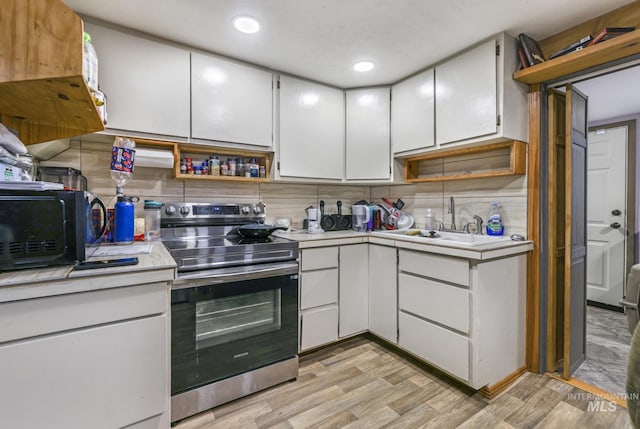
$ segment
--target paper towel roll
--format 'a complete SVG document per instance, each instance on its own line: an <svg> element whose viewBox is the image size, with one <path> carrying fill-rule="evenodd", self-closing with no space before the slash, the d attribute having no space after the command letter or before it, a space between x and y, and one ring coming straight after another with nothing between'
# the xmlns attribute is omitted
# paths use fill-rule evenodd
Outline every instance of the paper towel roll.
<svg viewBox="0 0 640 429"><path fill-rule="evenodd" d="M135 159L135 167L173 168L174 166L174 156L172 151L167 150L143 148L136 148Z"/></svg>

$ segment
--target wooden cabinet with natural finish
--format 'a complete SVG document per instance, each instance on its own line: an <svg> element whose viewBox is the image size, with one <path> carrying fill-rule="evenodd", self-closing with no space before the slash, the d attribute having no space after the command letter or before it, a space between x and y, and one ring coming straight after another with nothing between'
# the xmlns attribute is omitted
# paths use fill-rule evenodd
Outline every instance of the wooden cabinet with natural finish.
<svg viewBox="0 0 640 429"><path fill-rule="evenodd" d="M405 159L405 182L411 183L447 181L517 175L526 175L526 159L527 145L519 141L510 141L479 146L467 147L418 155ZM483 156L480 162L478 156Z"/></svg>
<svg viewBox="0 0 640 429"><path fill-rule="evenodd" d="M60 0L1 0L0 5L0 33L3 44L0 54L0 119L5 125L18 131L20 139L26 144L38 143L103 130L104 126L82 74L83 52L83 28L81 19Z"/></svg>

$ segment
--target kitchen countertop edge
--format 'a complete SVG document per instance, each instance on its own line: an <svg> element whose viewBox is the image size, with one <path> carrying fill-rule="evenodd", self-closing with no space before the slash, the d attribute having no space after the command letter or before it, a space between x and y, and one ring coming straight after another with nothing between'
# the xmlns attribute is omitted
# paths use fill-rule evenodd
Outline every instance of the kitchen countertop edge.
<svg viewBox="0 0 640 429"><path fill-rule="evenodd" d="M0 273L0 302L4 302L58 295L80 292L158 282L169 282L175 278L176 264L165 246L160 242L154 242L150 253L136 255L139 260L138 265L78 271L73 271L73 266L68 265L44 268L26 269ZM92 257L89 261L104 258L102 257Z"/></svg>

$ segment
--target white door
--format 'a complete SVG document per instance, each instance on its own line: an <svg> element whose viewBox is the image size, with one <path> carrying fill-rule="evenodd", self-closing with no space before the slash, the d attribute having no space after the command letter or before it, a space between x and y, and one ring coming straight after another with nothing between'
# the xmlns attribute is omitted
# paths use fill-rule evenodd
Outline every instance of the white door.
<svg viewBox="0 0 640 429"><path fill-rule="evenodd" d="M597 130L589 133L588 142L587 217L587 299L593 301L620 307L620 301L623 297L625 273L626 223L626 188L627 126Z"/></svg>

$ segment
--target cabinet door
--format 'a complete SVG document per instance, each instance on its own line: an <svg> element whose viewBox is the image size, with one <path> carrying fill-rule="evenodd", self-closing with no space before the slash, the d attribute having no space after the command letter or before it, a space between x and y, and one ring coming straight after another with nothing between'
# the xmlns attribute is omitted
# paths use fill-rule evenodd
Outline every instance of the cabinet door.
<svg viewBox="0 0 640 429"><path fill-rule="evenodd" d="M344 167L344 145L345 115L344 92L338 89L286 76L281 76L279 94L279 144L280 176L325 179L342 179Z"/></svg>
<svg viewBox="0 0 640 429"><path fill-rule="evenodd" d="M496 44L495 40L491 40L436 67L435 76L436 144L444 144L480 136L497 133L497 65Z"/></svg>
<svg viewBox="0 0 640 429"><path fill-rule="evenodd" d="M273 102L273 90L272 73L215 57L191 53L191 67L192 137L196 138L256 145L268 147L272 146Z"/></svg>
<svg viewBox="0 0 640 429"><path fill-rule="evenodd" d="M99 60L99 86L107 97L108 128L183 137L189 137L190 121L190 63L188 51L154 41L113 30L89 23L85 23L85 31L90 32Z"/></svg>
<svg viewBox="0 0 640 429"><path fill-rule="evenodd" d="M391 133L393 152L395 153L431 147L435 145L434 123L435 119L434 106L434 69L430 69L392 86L391 118Z"/></svg>
<svg viewBox="0 0 640 429"><path fill-rule="evenodd" d="M339 328L339 338L368 330L368 244L363 244L340 246L339 284L339 307L340 311Z"/></svg>
<svg viewBox="0 0 640 429"><path fill-rule="evenodd" d="M62 334L42 336L0 345L0 367L3 373L0 385L0 402L2 406L2 426L9 428L121 428L166 412L168 392L168 347L167 316L163 315L113 324L101 325L93 328L69 331Z"/></svg>
<svg viewBox="0 0 640 429"><path fill-rule="evenodd" d="M369 259L368 263L369 269L369 331L393 343L397 343L397 336L398 328L397 321L398 314L397 291L397 250L392 247L369 244Z"/></svg>
<svg viewBox="0 0 640 429"><path fill-rule="evenodd" d="M345 175L347 180L389 179L391 173L390 168L390 88L372 88L346 91L346 166Z"/></svg>

